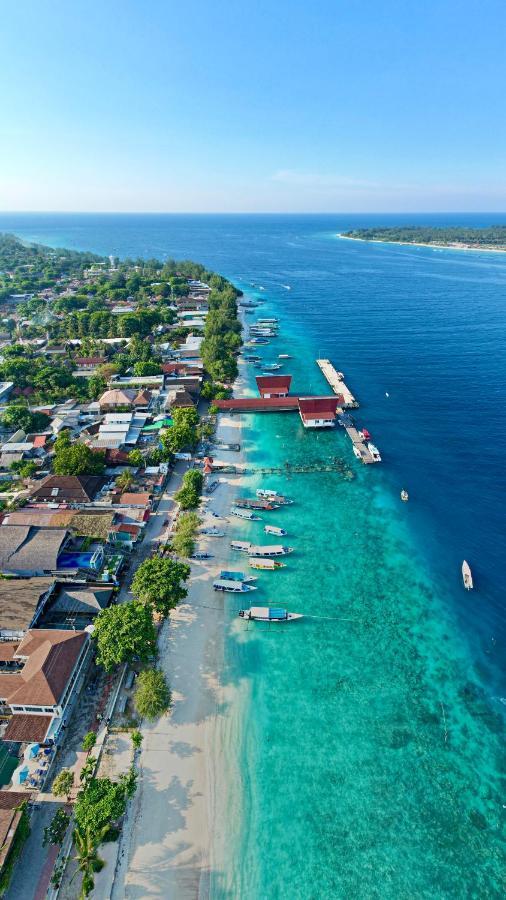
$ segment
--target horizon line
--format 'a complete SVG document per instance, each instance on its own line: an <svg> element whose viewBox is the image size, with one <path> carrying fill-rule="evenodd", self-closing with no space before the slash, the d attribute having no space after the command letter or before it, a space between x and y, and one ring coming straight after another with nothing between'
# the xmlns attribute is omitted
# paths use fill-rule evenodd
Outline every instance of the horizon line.
<svg viewBox="0 0 506 900"><path fill-rule="evenodd" d="M205 211L163 210L64 210L38 209L34 210L24 209L22 210L0 210L0 215L153 215L197 215L201 216L214 215L232 216L237 215L251 215L322 216L326 215L330 216L389 215L506 215L506 211L482 210L420 210L398 211L387 210L377 211L372 210L354 211L252 211L245 210L237 211L223 211L217 210Z"/></svg>

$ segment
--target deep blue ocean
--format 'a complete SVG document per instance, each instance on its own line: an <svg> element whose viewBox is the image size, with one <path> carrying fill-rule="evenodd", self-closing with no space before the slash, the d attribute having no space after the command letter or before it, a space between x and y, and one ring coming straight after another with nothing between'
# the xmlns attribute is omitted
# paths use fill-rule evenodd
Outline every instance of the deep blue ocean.
<svg viewBox="0 0 506 900"><path fill-rule="evenodd" d="M266 652L260 639L233 653L232 665L246 665L257 706L253 745L244 749L258 775L243 830L242 863L216 879L214 896L247 898L418 897L498 897L504 895L506 661L505 573L506 511L504 500L506 367L506 254L361 243L337 238L338 231L375 224L487 224L506 221L506 215L168 215L0 214L0 229L47 244L122 256L191 258L215 269L266 303L262 311L280 317L283 336L271 355L289 351L296 392L327 392L314 357L330 357L360 401L356 422L370 430L384 460L380 466L360 467L342 433L308 438L290 417L275 416L265 425L258 415L246 425L251 460L312 459L333 454L343 457L356 476L348 485L311 476L292 492L307 512L298 544L306 550L295 566L298 582L277 582L294 610L315 587L318 601L311 612L328 611L332 590L341 615L343 596L355 615L367 611L367 632L305 634ZM294 677L307 678L310 670L317 679L307 691L278 707L276 685L289 696ZM460 569L465 557L472 567L476 590L464 592ZM347 762L333 767L343 749L336 743L341 727ZM380 680L398 666L395 689ZM303 525L294 511L287 518L296 534ZM358 686L360 670L369 672L369 690ZM399 503L401 487L409 490L409 504ZM296 771L285 786L286 766ZM269 759L270 770L262 772L262 759Z"/></svg>

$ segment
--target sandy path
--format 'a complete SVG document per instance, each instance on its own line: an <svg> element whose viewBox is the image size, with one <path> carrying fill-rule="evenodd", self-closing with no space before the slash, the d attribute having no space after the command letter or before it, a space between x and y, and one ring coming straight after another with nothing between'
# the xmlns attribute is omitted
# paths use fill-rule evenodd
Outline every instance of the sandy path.
<svg viewBox="0 0 506 900"><path fill-rule="evenodd" d="M115 900L124 898L167 897L177 900L207 896L211 863L211 829L214 839L216 819L215 781L222 727L232 688L225 688L220 682L223 660L224 631L223 596L214 592L211 585L229 552L229 534L222 538L201 538L198 547L214 554L211 560L194 562L188 600L172 614L160 637L160 661L173 690L173 707L170 715L143 727L144 739L138 792L129 809L121 840L119 860L112 895ZM203 505L222 515L227 515L240 480L238 476L221 475L219 487ZM221 417L216 437L223 441L240 442L241 435L239 419ZM223 453L223 462L240 462L241 453ZM204 522L228 529L228 523L209 517Z"/></svg>

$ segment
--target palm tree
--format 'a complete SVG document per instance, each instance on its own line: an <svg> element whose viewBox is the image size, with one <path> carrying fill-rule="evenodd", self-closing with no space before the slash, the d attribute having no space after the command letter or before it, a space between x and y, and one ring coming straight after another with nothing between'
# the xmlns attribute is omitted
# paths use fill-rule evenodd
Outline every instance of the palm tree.
<svg viewBox="0 0 506 900"><path fill-rule="evenodd" d="M80 896L80 900L84 900L90 894L94 887L94 874L100 871L106 863L98 855L98 846L109 830L109 825L103 827L97 835L92 833L88 827L83 833L79 828L74 829L73 836L77 854L74 858L78 864L78 868L72 879L80 872L82 875L82 883Z"/></svg>

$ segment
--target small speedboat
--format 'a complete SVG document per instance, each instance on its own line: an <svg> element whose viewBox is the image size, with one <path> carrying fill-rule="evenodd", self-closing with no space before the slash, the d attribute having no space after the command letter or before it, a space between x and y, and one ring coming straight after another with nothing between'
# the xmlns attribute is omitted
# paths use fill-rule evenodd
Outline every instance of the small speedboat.
<svg viewBox="0 0 506 900"><path fill-rule="evenodd" d="M210 559L212 558L212 554L202 551L197 551L192 555L192 559L201 560L205 560Z"/></svg>
<svg viewBox="0 0 506 900"><path fill-rule="evenodd" d="M466 590L470 590L474 588L472 573L468 563L465 559L462 564L462 574L464 586Z"/></svg>
<svg viewBox="0 0 506 900"><path fill-rule="evenodd" d="M281 353L277 355L279 359L290 359L292 358L289 354Z"/></svg>
<svg viewBox="0 0 506 900"><path fill-rule="evenodd" d="M379 462L381 461L381 457L380 453L378 449L372 442L368 442L366 446L369 451L375 462Z"/></svg>
<svg viewBox="0 0 506 900"><path fill-rule="evenodd" d="M223 537L226 533L214 527L210 527L201 529L201 534L203 535L215 537Z"/></svg>
<svg viewBox="0 0 506 900"><path fill-rule="evenodd" d="M407 491L403 489L400 494L401 499L403 502L407 502L409 499L409 495Z"/></svg>
<svg viewBox="0 0 506 900"><path fill-rule="evenodd" d="M282 608L260 607L250 607L250 609L239 610L239 616L248 621L257 621L271 623L284 623L303 618L302 614L292 613Z"/></svg>

